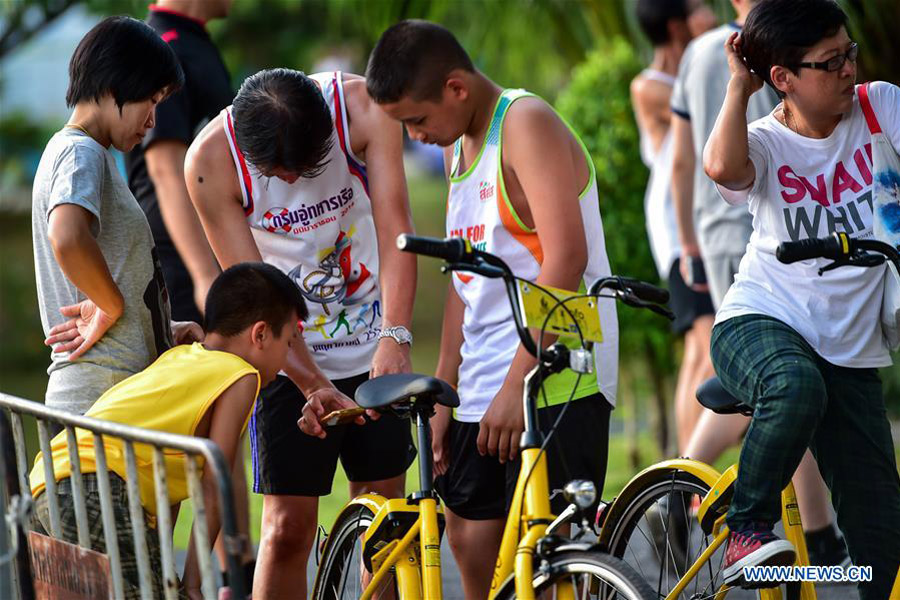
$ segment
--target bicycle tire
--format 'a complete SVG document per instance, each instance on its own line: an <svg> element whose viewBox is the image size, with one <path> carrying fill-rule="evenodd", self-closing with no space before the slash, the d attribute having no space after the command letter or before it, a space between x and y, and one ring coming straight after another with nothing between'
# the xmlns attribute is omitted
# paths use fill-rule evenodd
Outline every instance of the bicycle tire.
<svg viewBox="0 0 900 600"><path fill-rule="evenodd" d="M537 563L533 582L536 598L555 598L555 586L563 582L573 584L581 590L578 594L579 598L593 598L605 600L659 600L647 582L632 568L623 561L606 553L591 551L568 551L553 555L544 561L538 569ZM495 597L500 600L512 600L516 598L514 581L510 579L501 589Z"/></svg>
<svg viewBox="0 0 900 600"><path fill-rule="evenodd" d="M375 514L372 510L364 506L359 506L357 510L343 514L335 524L326 541L317 571L312 596L316 600L341 600L358 599L362 592L361 572L362 566L362 535L372 522ZM386 584L395 585L393 577Z"/></svg>
<svg viewBox="0 0 900 600"><path fill-rule="evenodd" d="M631 492L625 504L617 507L602 527L610 533L603 536L610 554L623 560L649 583L656 597L667 597L680 578L712 541L713 537L703 532L698 521L691 514L691 506L696 503L695 497L703 498L710 488L706 482L685 471L671 469L659 471L648 476L640 488ZM679 595L681 599L713 597L721 584L725 545L712 554L706 565ZM648 557L648 545L652 551Z"/></svg>

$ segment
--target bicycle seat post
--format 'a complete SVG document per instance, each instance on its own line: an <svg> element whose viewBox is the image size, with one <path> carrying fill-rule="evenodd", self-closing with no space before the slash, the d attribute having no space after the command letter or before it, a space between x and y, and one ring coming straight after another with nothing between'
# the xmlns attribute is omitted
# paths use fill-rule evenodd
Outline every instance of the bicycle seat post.
<svg viewBox="0 0 900 600"><path fill-rule="evenodd" d="M424 403L420 404L416 402L413 407L416 423L418 448L419 452L419 491L412 494L410 499L416 501L425 498L434 498L433 483L433 456L431 442L431 435L429 419L432 413L431 406Z"/></svg>

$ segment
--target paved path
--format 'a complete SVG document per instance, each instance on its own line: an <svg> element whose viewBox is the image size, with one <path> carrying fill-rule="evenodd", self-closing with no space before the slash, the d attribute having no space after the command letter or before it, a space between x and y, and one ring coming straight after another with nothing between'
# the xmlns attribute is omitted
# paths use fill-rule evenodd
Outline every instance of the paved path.
<svg viewBox="0 0 900 600"><path fill-rule="evenodd" d="M442 541L442 554L443 596L446 600L464 600L461 586L461 582L458 569L445 537ZM817 600L857 600L858 596L855 586L840 584L824 584L816 586ZM651 550L648 546L641 551L642 560L647 573L658 570L658 564ZM727 595L728 600L754 600L758 598L756 592L745 590L734 590ZM307 576L311 586L315 576L316 566L313 558L307 566ZM185 552L179 552L177 559L179 571L183 568ZM686 595L683 600L689 600L690 596Z"/></svg>

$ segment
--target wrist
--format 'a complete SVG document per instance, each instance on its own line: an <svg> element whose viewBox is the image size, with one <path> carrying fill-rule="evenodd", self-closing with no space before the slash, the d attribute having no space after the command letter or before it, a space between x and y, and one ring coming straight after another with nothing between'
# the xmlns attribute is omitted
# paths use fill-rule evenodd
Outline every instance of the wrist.
<svg viewBox="0 0 900 600"><path fill-rule="evenodd" d="M124 312L125 304L124 299L117 288L115 292L108 302L104 303L104 306L96 305L108 316L114 320L118 320Z"/></svg>
<svg viewBox="0 0 900 600"><path fill-rule="evenodd" d="M745 107L754 91L751 77L748 73L747 77L735 75L732 75L727 86L727 95L728 95L741 101L745 105Z"/></svg>
<svg viewBox="0 0 900 600"><path fill-rule="evenodd" d="M406 346L408 349L412 344L413 338L411 333L408 328L402 325L396 325L382 328L378 335L378 339L379 343L383 340L387 338L401 347Z"/></svg>

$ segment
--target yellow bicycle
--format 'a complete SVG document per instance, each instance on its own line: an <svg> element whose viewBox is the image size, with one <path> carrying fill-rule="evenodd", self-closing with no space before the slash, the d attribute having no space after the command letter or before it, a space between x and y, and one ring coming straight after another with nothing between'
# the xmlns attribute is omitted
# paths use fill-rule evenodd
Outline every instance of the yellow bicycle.
<svg viewBox="0 0 900 600"><path fill-rule="evenodd" d="M521 467L495 567L490 599L585 598L648 600L656 598L645 581L619 559L598 551L589 543L578 543L560 534L560 522L551 514L545 449L550 436L545 439L537 425L537 396L543 379L566 368L588 373L594 364L589 350L572 350L559 343L539 351L518 311L516 278L498 257L472 249L466 241L401 236L397 241L401 249L447 260L446 270L464 270L505 281L519 335L525 348L539 358L538 366L527 376L523 404L525 426L521 444ZM394 410L415 420L420 457L419 466L420 490L405 498L388 499L373 493L355 498L341 511L324 545L312 594L318 600L389 598L438 600L442 597L440 543L444 517L432 485L432 461L429 420L436 404L453 407L460 401L448 383L422 375L388 375L362 384L356 394L356 402L366 409ZM633 300L633 305L661 308L641 296L665 300L666 293L651 285L610 277L595 284L596 291L613 290L619 297ZM578 512L594 507L597 492L589 481L574 481L563 492Z"/></svg>
<svg viewBox="0 0 900 600"><path fill-rule="evenodd" d="M733 465L722 473L702 462L686 459L674 459L652 465L637 474L609 504L601 503L595 522L600 546L613 555L624 560L644 577L654 589L654 597L667 600L722 600L733 588L723 585L724 546L729 534L725 519L733 494L738 465ZM878 266L890 259L900 270L900 252L888 244L874 240L853 239L842 232L826 238L787 242L779 249L778 258L784 262L823 257L834 261L827 269L845 265ZM796 566L809 566L809 558L793 485L789 483L782 493L782 523L785 538L793 544L796 552ZM697 393L698 400L708 409L721 414L736 413L752 415L753 409L730 396L714 377L701 386ZM784 584L785 597L792 600L816 600L816 592L813 583L796 581ZM780 586L757 590L762 600L780 600L783 596ZM900 571L889 599L900 600Z"/></svg>

